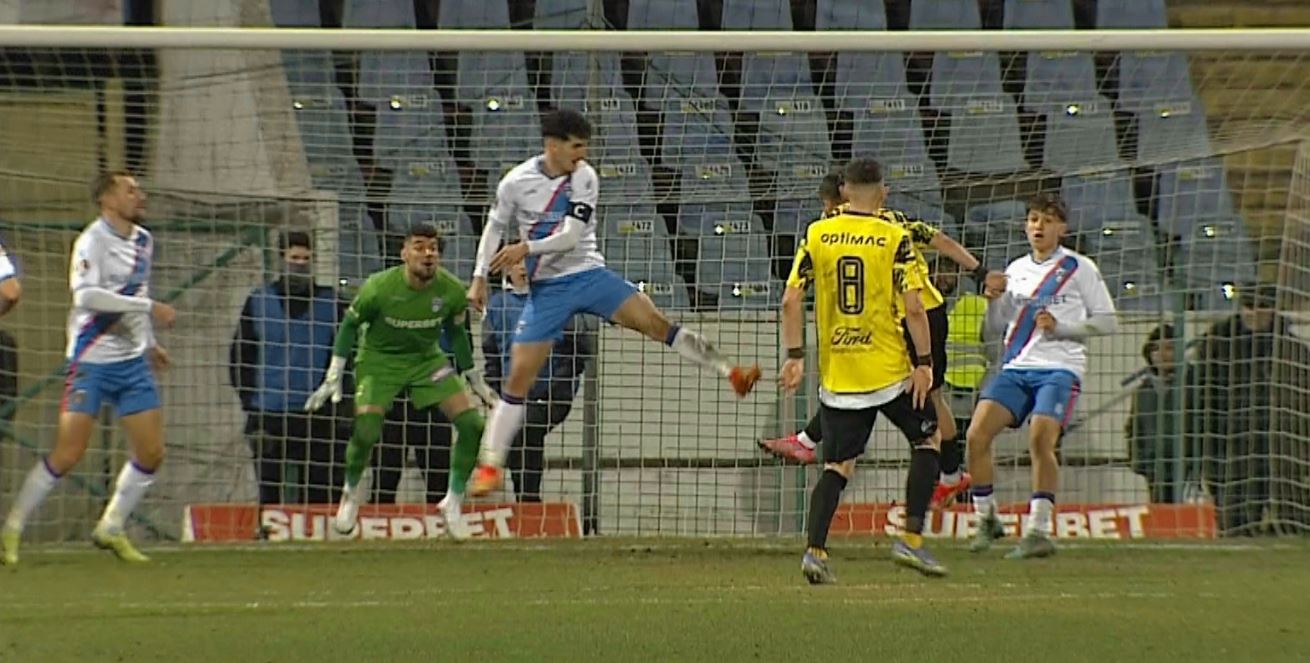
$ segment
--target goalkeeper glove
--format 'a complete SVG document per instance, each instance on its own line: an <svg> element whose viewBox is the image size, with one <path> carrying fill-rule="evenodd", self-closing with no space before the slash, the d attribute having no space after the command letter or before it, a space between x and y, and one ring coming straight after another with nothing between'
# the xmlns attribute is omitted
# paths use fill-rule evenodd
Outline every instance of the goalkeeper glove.
<svg viewBox="0 0 1310 663"><path fill-rule="evenodd" d="M493 408L499 399L496 393L487 383L481 372L476 370L469 370L464 373L465 379L470 389L478 399L482 401L488 408Z"/></svg>
<svg viewBox="0 0 1310 663"><path fill-rule="evenodd" d="M344 357L333 356L321 385L309 396L304 405L304 410L309 413L320 409L329 399L335 404L342 400L343 374L346 361Z"/></svg>

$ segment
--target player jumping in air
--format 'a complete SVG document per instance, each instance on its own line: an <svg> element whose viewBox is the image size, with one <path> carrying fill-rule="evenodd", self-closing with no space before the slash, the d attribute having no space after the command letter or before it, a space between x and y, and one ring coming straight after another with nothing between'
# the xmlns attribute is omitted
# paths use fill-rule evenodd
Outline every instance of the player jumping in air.
<svg viewBox="0 0 1310 663"><path fill-rule="evenodd" d="M960 472L960 448L955 418L943 393L947 364L948 315L944 297L931 281L923 250L934 250L946 256L972 275L983 287L985 292L998 293L1005 288L1005 275L1000 272L989 272L977 258L955 240L922 220L912 218L899 211L880 210L884 220L900 225L909 231L915 254L915 267L922 274L924 285L921 295L929 320L933 361L933 378L931 396L941 436L940 475L929 508L939 509L949 505L971 485L971 475ZM758 444L768 453L802 464L816 463L816 449L822 438L818 413L802 430L781 438L764 440ZM829 218L845 212L846 206L840 175L829 174L820 184L819 195L824 207L824 216ZM788 289L784 296L803 297L804 292ZM912 347L908 326L904 326L907 346Z"/></svg>
<svg viewBox="0 0 1310 663"><path fill-rule="evenodd" d="M360 288L337 333L332 358L322 384L304 404L307 411L317 410L330 399L335 403L342 399L343 374L348 355L359 345L355 360L356 389L354 425L347 449L345 485L334 526L339 533L349 534L355 530L358 509L368 489L360 482L382 430L384 417L396 396L406 389L418 409L438 406L456 430L447 493L439 504L449 536L458 540L469 536L460 515L465 488L476 462L485 420L469 399L465 381L484 401L493 398L489 389L473 369L474 362L468 326L467 303L463 283L439 265L437 229L425 223L411 228L400 253L404 264L371 275ZM442 334L451 341L454 364L438 344Z"/></svg>
<svg viewBox="0 0 1310 663"><path fill-rule="evenodd" d="M0 563L17 565L21 532L28 518L65 474L74 468L85 452L103 403L113 406L132 446L132 455L117 477L114 493L92 533L94 543L128 562L146 562L148 558L136 550L124 532L124 523L150 486L164 456L163 422L160 398L152 371L167 368L169 356L155 341L152 325L170 327L177 315L172 307L149 298L149 282L154 244L152 236L140 223L144 217L146 196L130 173L112 172L98 176L92 186L93 198L100 208L100 217L87 226L74 243L69 277L73 303L69 316L67 349L68 375L53 450L30 470L0 531Z"/></svg>
<svg viewBox="0 0 1310 663"><path fill-rule="evenodd" d="M547 112L542 121L544 152L511 169L499 182L495 203L483 231L468 300L477 310L483 310L487 300L487 276L526 259L531 296L520 318L511 351L509 374L488 424L482 459L469 490L475 495L488 493L502 485L505 458L524 421L524 400L569 319L576 313L590 313L668 345L689 361L724 376L739 396L748 394L760 375L758 367L735 367L701 334L670 322L633 284L606 268L595 238L598 176L585 159L592 125L580 114L569 109ZM516 223L522 240L499 249L507 224Z"/></svg>
<svg viewBox="0 0 1310 663"><path fill-rule="evenodd" d="M971 551L985 551L1005 532L997 516L993 494L994 468L990 446L1004 427L1019 427L1029 416L1029 446L1032 463L1032 493L1028 526L1016 548L1006 556L1014 560L1055 554L1051 533L1058 469L1055 447L1071 417L1086 367L1086 341L1089 336L1113 333L1116 326L1115 307L1095 262L1059 245L1067 229L1065 205L1058 197L1046 194L1029 201L1025 227L1032 253L1012 262L1007 269L1008 284L1004 292L989 303L985 323L993 333L1005 329L1002 371L983 389L967 434L969 466L974 475L973 502L980 519Z"/></svg>
<svg viewBox="0 0 1310 663"><path fill-rule="evenodd" d="M827 534L844 488L852 476L880 411L902 432L912 447L906 491L906 531L892 548L893 560L930 576L944 576L947 570L923 547L922 532L939 467L937 419L929 394L932 384L932 357L929 324L921 297L924 274L916 268L911 235L882 206L886 192L879 163L871 159L855 159L844 169L849 208L840 214L812 223L797 251L782 307L782 336L787 355L780 378L785 389L795 390L804 374L804 291L814 283L818 347L824 469L812 493L808 524L808 547L802 558L802 572L812 584L834 582L826 549ZM902 314L913 344L914 368L909 358L901 318Z"/></svg>

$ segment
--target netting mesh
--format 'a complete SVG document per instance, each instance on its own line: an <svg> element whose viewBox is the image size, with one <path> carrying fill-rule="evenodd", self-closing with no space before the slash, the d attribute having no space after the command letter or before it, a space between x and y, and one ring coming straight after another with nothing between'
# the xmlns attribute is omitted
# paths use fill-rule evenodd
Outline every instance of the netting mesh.
<svg viewBox="0 0 1310 663"><path fill-rule="evenodd" d="M68 246L91 214L83 184L101 167L126 166L141 174L153 198L150 218L158 243L153 291L177 298L179 326L160 335L178 366L162 380L168 424L168 465L137 520L161 538L181 537L185 504L257 502L261 492L245 414L229 379L229 348L249 291L281 276L276 237L292 229L315 236L317 282L349 294L369 272L395 263L400 239L411 223L434 222L443 234L443 264L466 280L495 183L508 168L539 151L539 113L556 106L582 109L595 126L590 159L602 177L598 232L607 261L681 322L700 328L736 359L775 372L778 362L777 307L796 239L818 214L817 181L852 155L875 155L887 168L892 206L932 221L996 269L1024 253L1023 200L1039 191L1059 191L1070 206L1071 245L1096 259L1122 312L1119 332L1090 343L1091 366L1073 427L1062 442L1061 503L1079 504L1215 503L1223 531L1304 528L1310 519L1310 360L1301 331L1307 284L1304 53L800 53L465 52L236 50L80 51L58 48L4 51L0 71L0 211L5 249L21 263L26 299L2 324L16 349L17 390L3 410L12 419L0 449L0 494L7 498L52 437L60 389ZM603 325L591 325L595 352L581 358L577 397L541 414L561 421L545 438L539 498L579 504L589 531L645 534L773 534L799 531L812 472L759 456L754 441L799 429L817 404L812 392L786 397L767 387L743 402L665 349ZM380 501L431 502L441 496L451 428L437 416L402 404L393 411L378 458ZM126 452L120 433L108 431L34 522L40 539L84 537ZM506 27L517 4L446 1L439 17L415 15L407 2L345 2L346 27ZM311 441L327 450L294 452L271 488L278 502L335 501L344 436ZM887 505L899 500L907 454L897 433L880 425L846 501ZM199 22L319 26L316 3L244 2ZM1028 490L1026 444L1022 430L997 441L1001 500L1022 502ZM731 29L793 29L786 3L723 3L722 26ZM525 24L556 28L603 27L607 18L585 2L538 2ZM818 3L817 28L884 29L887 18L854 2ZM695 13L666 12L669 3L631 1L627 28L697 28ZM1145 371L1144 340L1164 322L1178 332L1172 372ZM1239 312L1238 297L1267 284L1276 310L1271 327ZM954 303L975 286L941 260L935 277ZM913 13L910 27L967 28L973 15ZM979 385L958 383L947 389L964 431ZM1180 522L1155 534L1188 533L1195 526Z"/></svg>

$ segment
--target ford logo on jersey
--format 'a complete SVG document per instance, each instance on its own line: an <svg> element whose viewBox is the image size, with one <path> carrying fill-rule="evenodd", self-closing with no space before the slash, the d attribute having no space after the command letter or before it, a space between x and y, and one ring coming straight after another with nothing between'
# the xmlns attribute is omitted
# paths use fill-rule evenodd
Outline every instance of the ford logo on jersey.
<svg viewBox="0 0 1310 663"><path fill-rule="evenodd" d="M872 344L873 340L873 335L872 331L863 329L858 327L838 327L834 329L830 344L835 347L867 346Z"/></svg>

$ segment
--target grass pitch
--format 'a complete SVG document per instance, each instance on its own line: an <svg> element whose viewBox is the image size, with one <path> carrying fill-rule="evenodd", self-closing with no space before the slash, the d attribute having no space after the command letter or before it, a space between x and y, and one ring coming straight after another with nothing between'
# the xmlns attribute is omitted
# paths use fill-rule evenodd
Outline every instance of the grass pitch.
<svg viewBox="0 0 1310 663"><path fill-rule="evenodd" d="M840 585L810 587L799 573L800 542L601 539L542 543L494 541L474 544L265 546L152 550L153 563L133 568L97 551L28 549L18 570L0 569L0 660L9 663L83 661L293 662L512 661L966 661L1309 661L1306 632L1310 617L1310 548L1304 541L1206 546L1067 546L1053 559L1022 562L1003 561L1004 547L978 558L957 547L935 547L953 575L932 581L891 565L886 540L834 540L833 554Z"/></svg>

